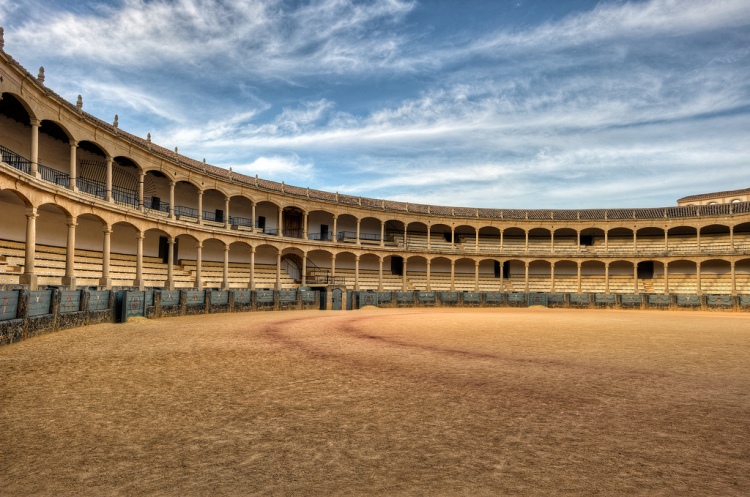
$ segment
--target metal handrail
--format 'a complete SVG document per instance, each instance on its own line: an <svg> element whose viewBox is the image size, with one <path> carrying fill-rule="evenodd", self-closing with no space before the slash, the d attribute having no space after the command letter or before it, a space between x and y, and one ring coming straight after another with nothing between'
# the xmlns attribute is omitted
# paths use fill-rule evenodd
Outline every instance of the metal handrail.
<svg viewBox="0 0 750 497"><path fill-rule="evenodd" d="M83 193L85 193L99 197L105 200L106 196L106 187L103 183L93 180L87 178L79 177L76 181L78 190Z"/></svg>
<svg viewBox="0 0 750 497"><path fill-rule="evenodd" d="M70 183L70 178L68 174L43 165L38 163L38 170L42 179L60 186L68 187Z"/></svg>
<svg viewBox="0 0 750 497"><path fill-rule="evenodd" d="M2 158L2 162L4 162L17 169L25 173L29 174L31 166L31 161L27 159L5 147L0 146L0 154Z"/></svg>

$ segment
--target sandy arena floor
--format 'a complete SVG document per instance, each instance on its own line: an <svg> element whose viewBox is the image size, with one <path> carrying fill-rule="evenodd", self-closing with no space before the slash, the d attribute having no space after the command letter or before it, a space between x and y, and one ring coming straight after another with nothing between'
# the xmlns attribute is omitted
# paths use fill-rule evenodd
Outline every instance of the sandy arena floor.
<svg viewBox="0 0 750 497"><path fill-rule="evenodd" d="M348 312L305 311L201 316L95 326L56 333L0 349L0 495L348 495L361 493L431 495L750 495L750 315L724 313L523 309L370 310Z"/></svg>

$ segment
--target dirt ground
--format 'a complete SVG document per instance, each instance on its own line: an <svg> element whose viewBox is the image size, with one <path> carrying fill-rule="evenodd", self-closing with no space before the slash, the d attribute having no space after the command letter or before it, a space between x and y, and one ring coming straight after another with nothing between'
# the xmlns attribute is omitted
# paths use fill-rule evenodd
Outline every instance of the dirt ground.
<svg viewBox="0 0 750 497"><path fill-rule="evenodd" d="M543 309L374 309L348 312L299 311L198 316L95 326L55 333L0 349L0 495L500 495L750 495L750 314L687 312Z"/></svg>

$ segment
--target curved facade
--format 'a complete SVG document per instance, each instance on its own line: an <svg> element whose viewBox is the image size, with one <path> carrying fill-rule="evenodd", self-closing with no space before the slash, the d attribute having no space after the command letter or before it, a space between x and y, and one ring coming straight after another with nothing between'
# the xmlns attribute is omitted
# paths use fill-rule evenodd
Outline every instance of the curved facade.
<svg viewBox="0 0 750 497"><path fill-rule="evenodd" d="M0 147L0 207L4 211L0 233L0 284L91 286L269 288L340 284L352 289L613 293L750 294L750 201L640 209L558 210L478 209L402 203L312 190L238 174L188 158L131 134L84 112L82 102L69 103L44 86L43 70L37 78L0 50Z"/></svg>

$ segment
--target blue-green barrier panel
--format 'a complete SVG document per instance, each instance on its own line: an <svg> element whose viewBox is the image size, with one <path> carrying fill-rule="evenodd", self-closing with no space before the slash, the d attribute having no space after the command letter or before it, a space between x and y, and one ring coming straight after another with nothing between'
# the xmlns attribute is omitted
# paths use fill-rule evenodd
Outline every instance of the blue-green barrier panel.
<svg viewBox="0 0 750 497"><path fill-rule="evenodd" d="M417 297L420 302L435 302L436 298L436 292L430 291L431 292L424 291L420 291L417 293Z"/></svg>
<svg viewBox="0 0 750 497"><path fill-rule="evenodd" d="M161 306L163 307L179 305L179 301L180 293L178 290L172 290L170 291L162 291L161 296Z"/></svg>
<svg viewBox="0 0 750 497"><path fill-rule="evenodd" d="M701 300L700 296L696 295L677 295L677 306L701 306Z"/></svg>
<svg viewBox="0 0 750 497"><path fill-rule="evenodd" d="M621 294L621 305L641 305L642 301L642 296L638 294Z"/></svg>
<svg viewBox="0 0 750 497"><path fill-rule="evenodd" d="M145 301L145 305L148 306L153 306L154 304L154 289L150 289L145 291L145 297L144 295Z"/></svg>
<svg viewBox="0 0 750 497"><path fill-rule="evenodd" d="M256 293L256 303L273 303L274 299L273 290L257 290Z"/></svg>
<svg viewBox="0 0 750 497"><path fill-rule="evenodd" d="M211 305L227 305L229 301L229 291L226 290L222 291L211 291Z"/></svg>
<svg viewBox="0 0 750 497"><path fill-rule="evenodd" d="M509 292L508 295L508 300L509 304L526 304L526 294L522 292Z"/></svg>
<svg viewBox="0 0 750 497"><path fill-rule="evenodd" d="M547 293L547 297L548 303L556 304L559 305L563 305L564 303L564 296L565 294L561 292L556 292L554 293Z"/></svg>
<svg viewBox="0 0 750 497"><path fill-rule="evenodd" d="M450 302L457 302L458 300L458 292L441 292L440 294L441 298L441 302L445 303Z"/></svg>
<svg viewBox="0 0 750 497"><path fill-rule="evenodd" d="M491 303L502 303L503 299L503 292L486 292L485 294L485 298L486 302Z"/></svg>
<svg viewBox="0 0 750 497"><path fill-rule="evenodd" d="M480 301L480 294L476 292L463 292L463 302L466 303L479 303Z"/></svg>
<svg viewBox="0 0 750 497"><path fill-rule="evenodd" d="M137 291L126 291L123 300L123 321L127 321L127 318L134 317L144 316L146 302L145 301L145 292Z"/></svg>
<svg viewBox="0 0 750 497"><path fill-rule="evenodd" d="M288 303L291 302L296 302L297 297L296 290L282 289L279 293L279 298L280 302Z"/></svg>
<svg viewBox="0 0 750 497"><path fill-rule="evenodd" d="M392 298L392 293L390 292L377 292L377 298L378 302L391 302Z"/></svg>
<svg viewBox="0 0 750 497"><path fill-rule="evenodd" d="M199 305L205 303L205 290L188 290L186 293L187 299L186 297L187 305Z"/></svg>
<svg viewBox="0 0 750 497"><path fill-rule="evenodd" d="M109 308L110 290L103 290L101 291L90 291L89 294L88 310L93 311L104 310Z"/></svg>
<svg viewBox="0 0 750 497"><path fill-rule="evenodd" d="M413 302L414 297L413 295L413 291L409 291L405 292L396 292L396 298L397 302Z"/></svg>
<svg viewBox="0 0 750 497"><path fill-rule="evenodd" d="M739 295L740 305L744 307L746 306L750 306L750 295L741 295L740 297Z"/></svg>
<svg viewBox="0 0 750 497"><path fill-rule="evenodd" d="M610 294L596 293L595 296L595 303L604 304L615 304L615 296L614 294Z"/></svg>
<svg viewBox="0 0 750 497"><path fill-rule="evenodd" d="M359 292L359 307L370 306L378 306L379 300L378 293L372 292Z"/></svg>
<svg viewBox="0 0 750 497"><path fill-rule="evenodd" d="M570 303L574 305L589 305L589 294L587 293L577 294L579 293L570 293Z"/></svg>
<svg viewBox="0 0 750 497"><path fill-rule="evenodd" d="M29 309L29 317L45 315L50 313L51 304L52 290L39 290L30 292Z"/></svg>
<svg viewBox="0 0 750 497"><path fill-rule="evenodd" d="M76 290L77 291L61 291L60 312L62 314L74 312L78 312L80 309L80 304L81 292Z"/></svg>
<svg viewBox="0 0 750 497"><path fill-rule="evenodd" d="M314 303L315 301L316 293L315 291L305 290L301 290L301 298L302 302L307 303Z"/></svg>
<svg viewBox="0 0 750 497"><path fill-rule="evenodd" d="M648 299L648 303L651 305L669 305L670 303L669 295L657 294L649 294Z"/></svg>
<svg viewBox="0 0 750 497"><path fill-rule="evenodd" d="M15 319L17 318L19 296L21 292L17 291L0 291L0 321Z"/></svg>
<svg viewBox="0 0 750 497"><path fill-rule="evenodd" d="M731 306L733 305L732 301L732 297L729 295L709 295L707 298L708 305L715 306Z"/></svg>
<svg viewBox="0 0 750 497"><path fill-rule="evenodd" d="M548 304L547 293L529 293L527 296L527 304L530 306L547 306Z"/></svg>
<svg viewBox="0 0 750 497"><path fill-rule="evenodd" d="M234 290L234 304L251 304L251 294L250 290L244 289L240 289L238 290Z"/></svg>

